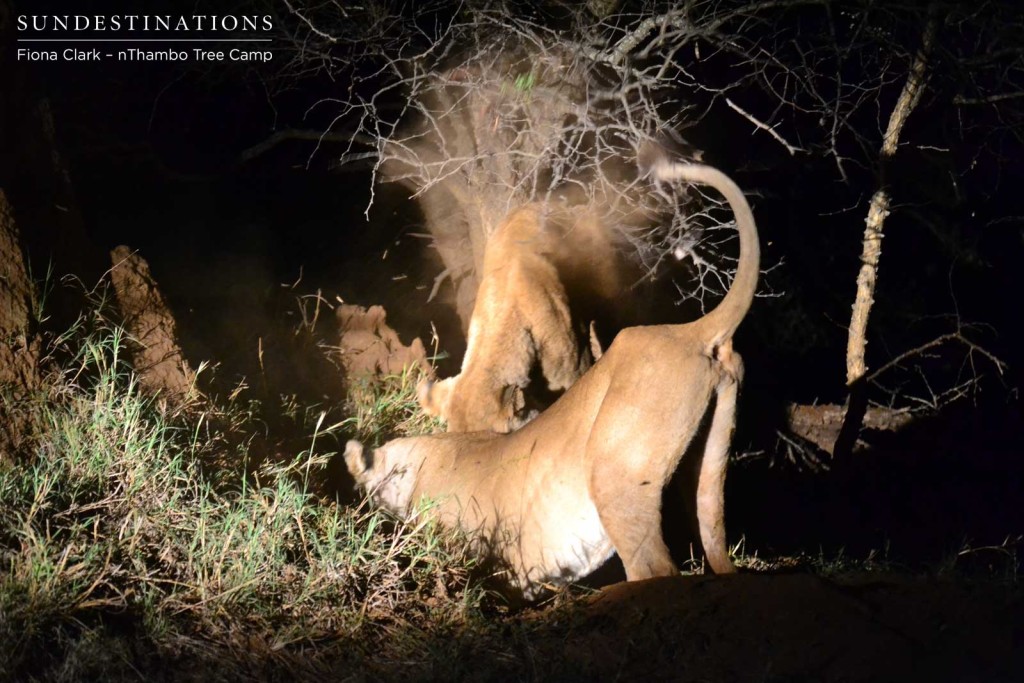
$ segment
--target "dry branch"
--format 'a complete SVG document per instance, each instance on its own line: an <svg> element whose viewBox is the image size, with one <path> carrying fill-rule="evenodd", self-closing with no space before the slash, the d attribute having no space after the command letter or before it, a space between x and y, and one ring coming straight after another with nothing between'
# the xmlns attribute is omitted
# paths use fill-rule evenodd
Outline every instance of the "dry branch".
<svg viewBox="0 0 1024 683"><path fill-rule="evenodd" d="M337 123L353 133L341 159L375 159L374 180L403 184L417 201L448 278L454 286L458 312L467 323L487 239L508 211L531 202L592 206L614 228L640 268L655 269L672 253L694 256L697 283L689 294L699 298L723 291L730 278L730 262L718 256L720 235L713 229L727 224L728 216L710 211L692 211L695 206L714 207L718 199L701 197L701 204L681 205L692 198L680 188L654 186L637 174L635 160L641 145L672 138L685 123L687 110L677 93L686 73L666 35L700 28L679 11L637 19L629 31L615 26L627 14L615 14L595 23L581 6L573 31L554 31L538 19L502 6L471 6L441 22L427 4L415 12L436 22L435 33L425 35L423 25L398 16L375 23L391 32L368 40L361 56L374 55L378 69L347 72L352 84L338 99L322 102L338 108ZM312 21L319 29L294 40L297 48L317 57L309 42L342 34L309 7L299 18L300 30ZM371 139L373 152L359 151ZM321 47L336 49L338 40Z"/></svg>
<svg viewBox="0 0 1024 683"><path fill-rule="evenodd" d="M936 5L932 5L922 36L921 46L915 55L906 81L890 116L880 152L879 167L879 187L871 198L862 245L861 267L857 279L857 287L848 334L847 357L847 385L850 389L845 420L832 449L834 457L841 459L852 453L867 410L867 384L865 380L867 369L865 356L868 318L873 304L882 244L884 223L889 211L889 198L886 173L888 165L895 154L903 127L920 98L924 85L928 63L939 25Z"/></svg>
<svg viewBox="0 0 1024 683"><path fill-rule="evenodd" d="M728 106L752 123L758 128L767 132L781 144L786 148L790 155L793 155L804 150L789 143L772 127L759 120L734 103L729 97L725 99Z"/></svg>
<svg viewBox="0 0 1024 683"><path fill-rule="evenodd" d="M470 303L487 238L512 208L531 202L587 203L607 213L608 223L623 228L631 225L649 227L636 217L651 217L659 210L652 204L660 200L662 214L673 216L678 198L669 193L632 190L640 182L632 168L638 146L653 139L664 123L649 104L652 93L641 88L606 99L612 79L601 75L568 44L558 42L535 26L496 16L486 32L499 38L483 41L448 65L415 65L414 75L404 83L412 92L413 120L378 142L380 178L405 184L419 201L445 267L460 291L459 299ZM471 307L459 306L464 318ZM628 238L644 240L646 236L629 234Z"/></svg>
<svg viewBox="0 0 1024 683"><path fill-rule="evenodd" d="M369 145L373 143L373 139L352 135L327 131L313 130L285 129L277 131L265 140L244 150L239 157L242 162L248 162L265 153L283 142L294 140L309 141L314 141L318 143L331 142L349 143L355 142Z"/></svg>
<svg viewBox="0 0 1024 683"><path fill-rule="evenodd" d="M847 353L847 385L851 386L865 376L867 369L865 357L867 322L873 302L882 243L884 222L889 213L890 200L886 184L885 169L895 155L903 126L919 100L924 83L928 61L938 28L938 19L933 10L924 30L921 47L915 56L910 72L890 117L880 153L880 186L871 199L863 238L862 265L857 278L857 290L849 329Z"/></svg>
<svg viewBox="0 0 1024 683"><path fill-rule="evenodd" d="M846 412L845 407L837 404L807 405L791 404L787 409L787 427L789 432L812 443L826 453L831 453L842 426ZM897 431L910 424L916 415L907 408L892 408L881 406L870 406L864 416L863 427L880 431Z"/></svg>

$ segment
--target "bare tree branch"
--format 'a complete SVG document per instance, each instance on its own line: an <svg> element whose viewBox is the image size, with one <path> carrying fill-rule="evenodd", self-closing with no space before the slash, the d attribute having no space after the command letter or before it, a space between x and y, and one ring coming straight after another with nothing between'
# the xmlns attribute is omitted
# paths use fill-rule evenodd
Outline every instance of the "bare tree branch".
<svg viewBox="0 0 1024 683"><path fill-rule="evenodd" d="M244 150L240 156L240 161L247 162L267 152L282 142L294 140L325 142L353 142L365 145L374 145L374 140L367 136L358 134L338 133L328 131L285 129L276 132L263 141Z"/></svg>
<svg viewBox="0 0 1024 683"><path fill-rule="evenodd" d="M728 106L755 125L756 127L766 131L781 144L786 148L790 155L794 155L798 152L807 151L801 148L791 145L771 127L757 119L734 103L730 98L726 97L725 100Z"/></svg>
<svg viewBox="0 0 1024 683"><path fill-rule="evenodd" d="M857 292L848 335L847 364L847 384L851 385L866 375L865 356L867 321L872 306L883 235L882 229L889 210L889 196L885 184L884 170L889 161L895 154L903 126L919 100L924 81L928 61L938 28L938 21L933 8L924 31L921 48L915 57L905 84L890 117L880 153L880 161L883 172L880 182L881 186L871 199L863 240L862 265L857 278Z"/></svg>
<svg viewBox="0 0 1024 683"><path fill-rule="evenodd" d="M875 381L880 375L893 368L899 366L909 359L915 357L920 356L931 350L942 346L950 342L956 342L967 347L969 352L978 353L987 359L996 369L1001 376L1005 371L1007 366L1003 361L994 354L983 347L973 342L964 335L961 330L941 335L926 343L901 353L865 377L866 381Z"/></svg>
<svg viewBox="0 0 1024 683"><path fill-rule="evenodd" d="M882 228L889 211L889 197L886 185L886 169L896 150L903 126L919 100L924 83L928 62L938 29L937 5L933 4L929 9L929 14L922 37L921 46L914 58L907 79L891 114L880 152L880 186L871 199L863 240L862 265L857 278L857 290L848 334L847 357L847 385L850 389L846 417L833 449L833 456L843 459L852 452L867 408L867 386L864 380L867 370L865 355L868 317L873 303L883 236Z"/></svg>
<svg viewBox="0 0 1024 683"><path fill-rule="evenodd" d="M968 98L961 95L958 95L953 98L954 105L978 105L993 104L1013 99L1024 98L1024 92L1013 92L1011 93L1000 93L977 98Z"/></svg>

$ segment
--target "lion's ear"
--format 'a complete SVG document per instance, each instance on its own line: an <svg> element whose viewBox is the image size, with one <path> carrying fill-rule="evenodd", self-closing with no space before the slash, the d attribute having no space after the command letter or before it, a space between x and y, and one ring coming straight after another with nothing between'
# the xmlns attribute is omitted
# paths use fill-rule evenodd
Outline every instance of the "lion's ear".
<svg viewBox="0 0 1024 683"><path fill-rule="evenodd" d="M363 476L372 465L367 459L364 447L361 443L355 440L349 440L346 445L344 456L347 467L349 471L357 480Z"/></svg>

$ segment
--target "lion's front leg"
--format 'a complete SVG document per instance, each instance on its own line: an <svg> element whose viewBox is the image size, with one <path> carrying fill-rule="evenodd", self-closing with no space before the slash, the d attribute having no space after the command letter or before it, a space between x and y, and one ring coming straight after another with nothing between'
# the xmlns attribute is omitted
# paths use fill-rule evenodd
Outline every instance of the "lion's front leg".
<svg viewBox="0 0 1024 683"><path fill-rule="evenodd" d="M550 390L555 391L565 390L575 383L584 369L580 367L581 345L575 331L565 291L555 272L552 268L550 273L540 275L531 288L532 298L524 302L523 312L542 372Z"/></svg>

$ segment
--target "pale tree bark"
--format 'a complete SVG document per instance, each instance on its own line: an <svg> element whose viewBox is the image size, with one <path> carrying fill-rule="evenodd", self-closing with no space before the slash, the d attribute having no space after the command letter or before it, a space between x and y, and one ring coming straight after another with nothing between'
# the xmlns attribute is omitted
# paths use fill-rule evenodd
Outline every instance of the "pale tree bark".
<svg viewBox="0 0 1024 683"><path fill-rule="evenodd" d="M879 185L870 202L863 239L861 267L857 277L857 289L848 334L847 357L847 385L850 391L845 419L833 449L833 456L839 458L853 451L867 407L867 396L865 380L868 370L866 361L867 327L875 292L882 245L884 222L889 213L890 198L887 186L887 172L889 164L895 155L904 125L920 99L927 73L929 59L938 29L936 6L932 4L923 34L921 46L914 58L907 79L891 114L880 151L879 166Z"/></svg>

